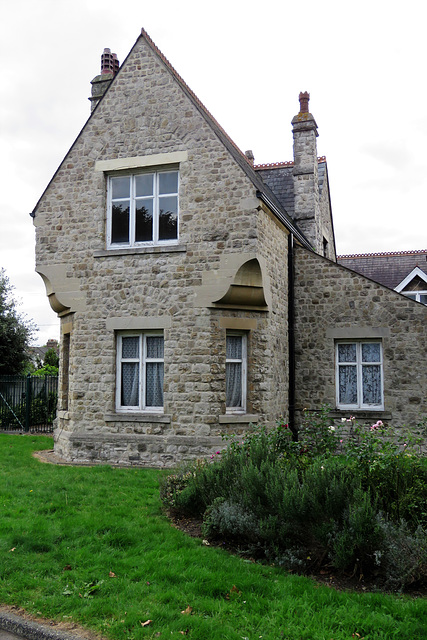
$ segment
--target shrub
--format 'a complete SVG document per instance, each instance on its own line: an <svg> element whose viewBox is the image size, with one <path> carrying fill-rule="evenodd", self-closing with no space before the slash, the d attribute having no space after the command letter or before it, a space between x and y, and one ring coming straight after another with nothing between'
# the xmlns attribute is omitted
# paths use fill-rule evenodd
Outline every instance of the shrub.
<svg viewBox="0 0 427 640"><path fill-rule="evenodd" d="M380 514L376 517L383 539L382 550L377 552L376 563L380 566L385 577L385 588L393 590L400 590L417 582L421 582L427 578L427 530L419 526L414 532L410 531L406 522L393 523Z"/></svg>
<svg viewBox="0 0 427 640"><path fill-rule="evenodd" d="M426 517L427 465L416 456L411 456L390 441L382 441L384 433L377 423L374 429L355 426L352 439L343 449L345 455L336 455L337 444L342 442L323 413L306 426L301 442L293 442L286 425L280 424L274 429L256 428L241 440L229 438L226 449L212 456L210 461L198 462L183 469L165 480L161 493L164 504L186 514L204 516L203 532L206 538L234 540L239 546L293 570L303 571L317 563L328 562L338 569L361 574L380 573L389 588L402 588L413 580L426 578L427 565L425 561L426 533L421 525ZM407 558L396 561L399 550ZM320 434L314 433L318 426Z"/></svg>
<svg viewBox="0 0 427 640"><path fill-rule="evenodd" d="M202 531L207 538L214 539L225 535L230 538L234 539L238 538L247 542L255 541L258 536L258 530L257 521L254 514L240 504L231 502L219 497L209 506L204 515Z"/></svg>

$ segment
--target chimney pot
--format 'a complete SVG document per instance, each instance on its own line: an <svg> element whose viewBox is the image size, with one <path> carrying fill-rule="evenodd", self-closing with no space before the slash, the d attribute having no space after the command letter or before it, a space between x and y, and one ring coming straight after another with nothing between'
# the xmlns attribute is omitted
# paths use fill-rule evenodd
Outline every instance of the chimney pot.
<svg viewBox="0 0 427 640"><path fill-rule="evenodd" d="M300 92L299 96L300 108L300 113L309 113L309 108L308 103L309 105L310 94L307 92Z"/></svg>
<svg viewBox="0 0 427 640"><path fill-rule="evenodd" d="M110 48L104 48L103 54L101 56L101 73L94 78L91 82L92 86L92 94L89 99L91 102L91 111L93 111L110 85L113 79L119 70L119 62L116 54L111 52Z"/></svg>
<svg viewBox="0 0 427 640"><path fill-rule="evenodd" d="M104 48L103 54L101 56L101 75L104 74L111 73L114 75L116 74L119 68L119 63L117 59L117 55L115 53L111 53L111 50L108 48Z"/></svg>

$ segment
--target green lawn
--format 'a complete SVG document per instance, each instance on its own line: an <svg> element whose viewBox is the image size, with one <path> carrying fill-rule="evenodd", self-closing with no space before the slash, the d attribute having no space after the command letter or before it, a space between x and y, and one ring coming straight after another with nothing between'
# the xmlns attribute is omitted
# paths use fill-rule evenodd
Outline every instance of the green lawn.
<svg viewBox="0 0 427 640"><path fill-rule="evenodd" d="M172 527L162 513L158 492L159 471L109 468L58 467L41 463L31 457L32 450L53 447L50 437L14 436L0 434L0 603L19 605L32 613L61 620L73 620L112 639L163 638L180 638L184 635L193 640L279 640L350 640L354 638L376 639L423 640L427 637L427 605L424 599L369 593L359 594L338 592L305 578L286 574L277 568L255 564L216 548L204 546L201 540L191 539Z"/></svg>

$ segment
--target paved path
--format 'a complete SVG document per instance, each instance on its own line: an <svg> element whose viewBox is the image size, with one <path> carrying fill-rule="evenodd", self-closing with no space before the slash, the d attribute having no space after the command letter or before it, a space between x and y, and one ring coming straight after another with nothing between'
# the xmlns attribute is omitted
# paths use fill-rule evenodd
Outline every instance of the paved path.
<svg viewBox="0 0 427 640"><path fill-rule="evenodd" d="M7 613L0 611L0 640L83 640L80 636L66 632L30 621L26 619L11 613Z"/></svg>
<svg viewBox="0 0 427 640"><path fill-rule="evenodd" d="M0 628L0 640L18 640L16 639L22 640L22 636L17 636L16 634L6 631L5 631Z"/></svg>

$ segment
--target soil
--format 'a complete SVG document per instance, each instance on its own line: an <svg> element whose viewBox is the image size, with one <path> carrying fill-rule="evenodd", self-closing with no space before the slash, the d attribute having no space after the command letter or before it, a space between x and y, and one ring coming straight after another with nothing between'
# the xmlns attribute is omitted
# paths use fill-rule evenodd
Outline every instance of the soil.
<svg viewBox="0 0 427 640"><path fill-rule="evenodd" d="M377 592L380 590L376 576L364 576L356 572L352 574L337 571L325 562L323 560L322 556L317 556L319 557L307 576L311 578L318 583L337 590L343 590L363 593L364 592ZM168 516L173 526L192 537L203 538L202 529L202 520L195 518L186 518L169 512ZM244 550L237 541L217 540L213 541L203 540L205 545L220 547L231 553L238 555L242 555ZM421 585L415 584L406 590L405 594L415 597L427 597L427 585ZM248 557L254 564L258 559Z"/></svg>

